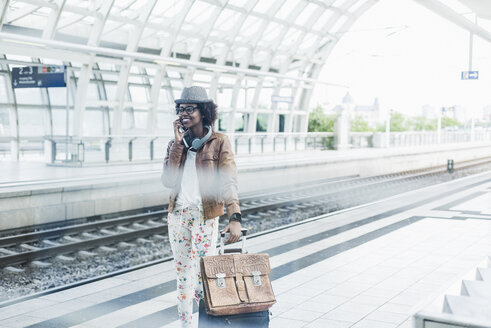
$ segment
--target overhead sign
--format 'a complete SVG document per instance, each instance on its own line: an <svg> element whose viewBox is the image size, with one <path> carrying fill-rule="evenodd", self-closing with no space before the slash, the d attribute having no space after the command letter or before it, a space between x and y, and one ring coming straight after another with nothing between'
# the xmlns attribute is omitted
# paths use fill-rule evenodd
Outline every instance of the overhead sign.
<svg viewBox="0 0 491 328"><path fill-rule="evenodd" d="M477 71L463 71L461 74L461 79L464 80L477 80L479 75L479 72Z"/></svg>
<svg viewBox="0 0 491 328"><path fill-rule="evenodd" d="M25 67L16 67L12 68L12 88L36 88L59 87L66 87L65 71L65 66L29 66Z"/></svg>
<svg viewBox="0 0 491 328"><path fill-rule="evenodd" d="M274 102L280 102L293 103L293 97L289 96L285 96L273 95L271 97L271 101Z"/></svg>

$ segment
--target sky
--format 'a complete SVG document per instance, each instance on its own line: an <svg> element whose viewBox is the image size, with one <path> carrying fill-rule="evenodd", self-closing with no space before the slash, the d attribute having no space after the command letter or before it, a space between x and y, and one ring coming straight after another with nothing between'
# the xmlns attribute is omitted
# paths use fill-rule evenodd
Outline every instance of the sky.
<svg viewBox="0 0 491 328"><path fill-rule="evenodd" d="M474 37L472 70L479 70L479 80L461 80L461 71L468 71L469 59L469 32L411 0L381 0L361 16L343 36L334 49L326 63L320 77L323 81L348 85L349 89L319 85L315 87L311 105L315 107L318 103L325 108L331 108L340 103L348 89L356 105L369 105L378 97L382 111L392 109L407 115L421 115L422 105L429 105L438 108L457 105L462 106L471 115L479 116L483 106L491 105L491 44L478 37Z"/></svg>

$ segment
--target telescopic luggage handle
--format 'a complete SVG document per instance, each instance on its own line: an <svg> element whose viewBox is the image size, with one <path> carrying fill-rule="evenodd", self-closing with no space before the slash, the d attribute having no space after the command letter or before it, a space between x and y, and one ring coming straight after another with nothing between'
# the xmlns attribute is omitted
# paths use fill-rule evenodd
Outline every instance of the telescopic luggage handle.
<svg viewBox="0 0 491 328"><path fill-rule="evenodd" d="M220 232L220 247L219 254L232 253L246 253L245 245L246 239L246 237L248 230L247 228L241 228L242 238L242 247L240 248L233 248L225 250L224 246L224 242L225 232L221 231Z"/></svg>

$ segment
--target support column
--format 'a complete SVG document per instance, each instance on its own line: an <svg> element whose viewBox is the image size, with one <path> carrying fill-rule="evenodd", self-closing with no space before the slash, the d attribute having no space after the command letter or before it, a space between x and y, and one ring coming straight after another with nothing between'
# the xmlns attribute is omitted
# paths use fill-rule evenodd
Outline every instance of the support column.
<svg viewBox="0 0 491 328"><path fill-rule="evenodd" d="M122 131L122 118L124 107L125 102L126 102L127 82L129 75L131 60L128 60L121 68L118 81L117 88L116 96L115 100L117 103L116 107L113 110L113 118L112 135L121 135Z"/></svg>
<svg viewBox="0 0 491 328"><path fill-rule="evenodd" d="M10 134L12 138L10 143L11 153L11 159L14 161L19 161L20 157L19 146L20 142L19 123L18 110L16 105L12 106L14 107L10 107L9 114L10 130Z"/></svg>
<svg viewBox="0 0 491 328"><path fill-rule="evenodd" d="M440 109L438 110L437 123L437 144L441 144L441 127L442 113L442 109Z"/></svg>
<svg viewBox="0 0 491 328"><path fill-rule="evenodd" d="M256 133L257 120L258 112L257 114L258 109L258 105L260 93L264 82L264 78L260 78L256 85L253 98L251 105L251 107L253 111L254 112L250 113L249 124L247 130L248 133Z"/></svg>
<svg viewBox="0 0 491 328"><path fill-rule="evenodd" d="M7 94L8 101L14 105L9 107L9 115L10 137L12 138L10 142L11 156L11 161L19 161L20 157L19 149L20 139L20 135L19 118L18 109L15 92L11 87L11 79L12 79L10 71L7 64L5 69L9 72L6 76Z"/></svg>
<svg viewBox="0 0 491 328"><path fill-rule="evenodd" d="M340 115L336 121L334 126L335 146L335 150L346 150L350 148L350 126L349 115L344 108Z"/></svg>
<svg viewBox="0 0 491 328"><path fill-rule="evenodd" d="M231 105L231 109L232 109L229 114L227 129L228 134L229 133L235 133L235 117L237 110L237 105L239 92L241 88L242 80L244 76L244 74L238 74L237 77L232 94Z"/></svg>
<svg viewBox="0 0 491 328"><path fill-rule="evenodd" d="M165 71L165 66L163 67L159 67L156 71L152 85L151 90L151 106L149 109L147 120L147 134L151 135L155 135L157 124L157 113L160 93L162 80L163 79L163 75Z"/></svg>
<svg viewBox="0 0 491 328"><path fill-rule="evenodd" d="M92 60L90 60L89 63L82 64L82 65L77 85L74 104L73 121L73 137L77 139L83 137L84 133L83 129L85 108L86 107L87 91L90 80L90 75L92 71Z"/></svg>

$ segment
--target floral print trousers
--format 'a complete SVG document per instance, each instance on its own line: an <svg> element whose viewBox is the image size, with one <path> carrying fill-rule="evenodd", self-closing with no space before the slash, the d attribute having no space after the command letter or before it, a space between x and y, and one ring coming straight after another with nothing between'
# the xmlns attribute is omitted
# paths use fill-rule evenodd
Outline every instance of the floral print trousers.
<svg viewBox="0 0 491 328"><path fill-rule="evenodd" d="M203 296L203 289L200 271L200 258L207 255L215 255L216 251L216 243L218 235L218 218L204 220L202 206L184 207L178 205L176 209L168 215L168 226L169 238L172 250L177 273L178 312L182 327L191 327L193 308L193 298L199 305L199 301Z"/></svg>

